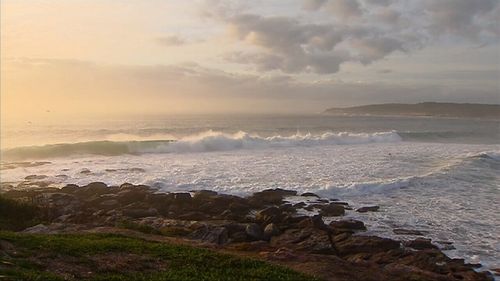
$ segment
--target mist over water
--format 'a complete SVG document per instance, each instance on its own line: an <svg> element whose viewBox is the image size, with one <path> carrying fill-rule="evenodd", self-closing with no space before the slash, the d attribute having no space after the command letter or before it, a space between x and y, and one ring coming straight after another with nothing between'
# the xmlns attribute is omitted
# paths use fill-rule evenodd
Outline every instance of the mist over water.
<svg viewBox="0 0 500 281"><path fill-rule="evenodd" d="M30 184L24 178L29 175L40 175L52 186L63 186L68 183L85 184L98 180L115 186L127 182L150 185L164 192L210 189L222 192L243 195L269 188L280 188L314 192L325 197L346 200L355 207L372 204L381 206L381 212L364 214L352 213L348 215L366 222L372 233L393 237L392 228L418 229L427 232L426 236L439 241L453 242L455 249L447 252L450 256L466 258L469 262L481 262L488 267L498 267L500 244L495 234L500 232L500 217L496 205L500 197L500 125L498 121L455 119L377 117L293 116L185 116L99 122L82 122L78 124L34 124L2 128L2 160L1 181L15 186L21 182ZM27 165L32 160L40 164Z"/></svg>

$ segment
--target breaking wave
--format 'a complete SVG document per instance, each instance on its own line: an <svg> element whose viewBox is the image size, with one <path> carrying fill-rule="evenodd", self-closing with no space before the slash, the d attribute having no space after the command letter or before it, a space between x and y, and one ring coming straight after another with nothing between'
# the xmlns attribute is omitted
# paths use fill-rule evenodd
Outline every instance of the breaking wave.
<svg viewBox="0 0 500 281"><path fill-rule="evenodd" d="M403 140L397 132L357 133L344 132L340 133L333 133L329 132L315 135L311 134L297 134L289 136L282 136L278 135L267 137L255 135L240 131L234 134L230 134L213 131L208 131L203 133L174 140L117 141L93 141L74 143L66 143L37 146L21 147L3 150L1 155L5 159L34 159L60 157L65 157L73 155L93 155L114 156L126 154L167 153L182 153L197 152L226 151L242 149L254 149L280 147L335 145L343 145L376 143L399 142Z"/></svg>

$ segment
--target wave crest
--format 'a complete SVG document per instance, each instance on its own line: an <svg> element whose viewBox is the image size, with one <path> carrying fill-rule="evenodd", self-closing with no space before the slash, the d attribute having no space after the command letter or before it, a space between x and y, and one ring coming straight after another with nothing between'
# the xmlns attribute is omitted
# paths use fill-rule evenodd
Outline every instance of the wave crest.
<svg viewBox="0 0 500 281"><path fill-rule="evenodd" d="M250 134L242 131L232 134L217 132L211 130L200 134L189 136L176 140L117 141L94 141L75 143L67 143L38 146L22 147L3 150L1 155L5 159L22 159L64 157L83 154L113 156L127 154L208 152L213 151L226 151L242 149L257 149L262 148L308 146L333 145L342 145L375 143L398 142L402 141L401 137L395 132L359 133L351 133L347 132L337 133L329 132L315 135L310 133L285 136L278 135L267 137Z"/></svg>

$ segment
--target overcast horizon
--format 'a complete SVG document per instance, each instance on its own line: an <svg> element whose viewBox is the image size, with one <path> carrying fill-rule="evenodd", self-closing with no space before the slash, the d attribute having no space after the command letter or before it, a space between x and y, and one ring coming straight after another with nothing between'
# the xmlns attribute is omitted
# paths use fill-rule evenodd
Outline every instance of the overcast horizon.
<svg viewBox="0 0 500 281"><path fill-rule="evenodd" d="M1 2L1 119L25 120L50 116L54 118L126 115L242 113L308 114L320 112L328 108L383 103L414 103L427 101L500 104L500 27L500 0L433 0L411 1L377 0L340 0L240 1L147 1L55 0L50 1L30 0L21 1L7 0Z"/></svg>

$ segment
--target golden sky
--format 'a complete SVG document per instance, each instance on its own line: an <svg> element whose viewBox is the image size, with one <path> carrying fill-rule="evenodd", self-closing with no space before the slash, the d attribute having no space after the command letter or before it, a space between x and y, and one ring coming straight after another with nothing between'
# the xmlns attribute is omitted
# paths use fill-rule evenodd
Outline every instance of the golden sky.
<svg viewBox="0 0 500 281"><path fill-rule="evenodd" d="M65 118L73 116L94 116L152 114L225 113L317 113L328 107L372 103L438 101L499 103L499 37L498 18L500 6L496 0L440 0L418 1L364 0L329 0L253 1L251 6L247 1L73 0L2 0L1 4L1 104L2 122L15 119L26 120L37 118Z"/></svg>

